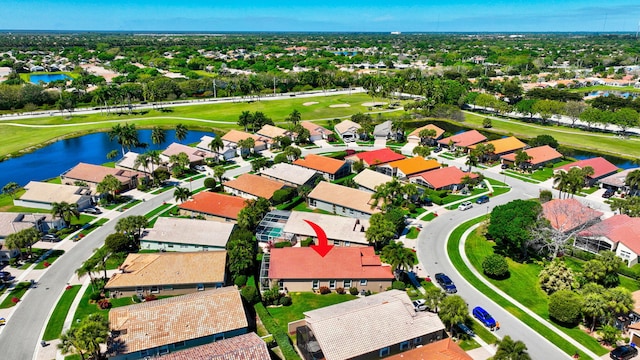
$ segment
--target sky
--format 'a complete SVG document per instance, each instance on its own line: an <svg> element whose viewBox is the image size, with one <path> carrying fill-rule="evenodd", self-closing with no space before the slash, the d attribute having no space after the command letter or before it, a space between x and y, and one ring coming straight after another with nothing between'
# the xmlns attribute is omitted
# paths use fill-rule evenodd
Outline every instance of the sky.
<svg viewBox="0 0 640 360"><path fill-rule="evenodd" d="M273 0L269 1L259 0L238 1L232 0L84 0L1 0L0 30L20 30L153 31L197 31L208 32L261 31L392 32L580 32L637 32L640 22L640 0L635 0L465 0L412 0L390 1L370 0L366 1L334 0L310 1Z"/></svg>

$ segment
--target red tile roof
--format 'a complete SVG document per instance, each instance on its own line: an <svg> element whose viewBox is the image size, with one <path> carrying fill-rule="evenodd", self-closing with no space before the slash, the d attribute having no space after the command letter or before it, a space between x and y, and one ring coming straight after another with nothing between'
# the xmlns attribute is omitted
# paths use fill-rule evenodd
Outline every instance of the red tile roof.
<svg viewBox="0 0 640 360"><path fill-rule="evenodd" d="M553 148L547 145L537 147L524 150L524 152L532 158L529 162L533 165L535 165L549 161L562 158L562 154L557 151ZM501 157L501 158L511 162L515 162L516 153L511 153Z"/></svg>
<svg viewBox="0 0 640 360"><path fill-rule="evenodd" d="M160 356L159 359L164 360L271 360L266 344L255 332L241 335L188 349L183 350Z"/></svg>
<svg viewBox="0 0 640 360"><path fill-rule="evenodd" d="M554 229L566 232L573 230L602 216L602 212L593 209L581 203L575 199L572 198L568 199L554 199L543 204L542 205L544 217L548 220Z"/></svg>
<svg viewBox="0 0 640 360"><path fill-rule="evenodd" d="M333 247L325 257L321 257L315 250L309 247L290 247L292 248L271 249L269 273L269 278L275 279L394 279L390 266L382 266L379 258L372 247Z"/></svg>
<svg viewBox="0 0 640 360"><path fill-rule="evenodd" d="M618 169L615 165L600 156L595 158L587 159L574 162L557 168L556 170L563 170L568 172L572 167L584 168L588 166L592 167L595 173L589 178L595 179L611 174L617 171Z"/></svg>
<svg viewBox="0 0 640 360"><path fill-rule="evenodd" d="M472 179L478 178L478 174L464 172L457 167L451 166L442 168L421 173L412 176L412 178L416 177L420 177L425 181L433 186L433 188L437 189L461 183L463 177L468 176Z"/></svg>
<svg viewBox="0 0 640 360"><path fill-rule="evenodd" d="M400 353L386 358L389 360L472 360L473 358L469 355L457 344L450 338L446 338L436 342L424 345L424 346Z"/></svg>
<svg viewBox="0 0 640 360"><path fill-rule="evenodd" d="M396 152L388 148L384 148L382 149L369 151L360 153L345 158L350 160L353 159L353 161L363 160L363 162L369 166L388 163L394 161L405 159L404 155L396 153Z"/></svg>
<svg viewBox="0 0 640 360"><path fill-rule="evenodd" d="M283 183L263 177L258 175L245 173L235 179L223 183L224 186L232 188L242 192L267 199L271 199L275 191L282 189L285 185Z"/></svg>
<svg viewBox="0 0 640 360"><path fill-rule="evenodd" d="M640 256L640 218L633 218L623 214L621 215L615 215L592 226L579 234L582 236L588 236L592 237L599 236L603 236L616 243L621 243Z"/></svg>
<svg viewBox="0 0 640 360"><path fill-rule="evenodd" d="M179 205L179 209L187 210L230 219L237 219L238 213L246 206L244 198L233 196L210 192L202 192L195 195L192 200L189 200Z"/></svg>
<svg viewBox="0 0 640 360"><path fill-rule="evenodd" d="M314 170L319 171L324 173L333 174L337 173L340 168L345 164L345 161L331 158L324 156L317 155L313 154L309 154L303 159L297 159L293 164Z"/></svg>
<svg viewBox="0 0 640 360"><path fill-rule="evenodd" d="M465 147L485 141L487 138L476 130L471 130L458 134L439 140L438 143L444 145L448 145L451 140L454 144L459 147Z"/></svg>

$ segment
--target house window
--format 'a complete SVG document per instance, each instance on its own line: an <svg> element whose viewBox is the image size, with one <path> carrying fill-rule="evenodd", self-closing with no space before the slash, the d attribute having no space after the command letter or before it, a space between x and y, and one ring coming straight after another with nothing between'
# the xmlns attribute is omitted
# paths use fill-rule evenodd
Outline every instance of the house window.
<svg viewBox="0 0 640 360"><path fill-rule="evenodd" d="M400 350L403 351L409 349L410 343L410 341L404 341L400 343Z"/></svg>
<svg viewBox="0 0 640 360"><path fill-rule="evenodd" d="M422 337L418 337L414 339L414 344L421 344L423 340L422 341Z"/></svg>
<svg viewBox="0 0 640 360"><path fill-rule="evenodd" d="M314 199L309 199L309 205L315 207L316 205L316 200Z"/></svg>
<svg viewBox="0 0 640 360"><path fill-rule="evenodd" d="M312 289L315 290L319 289L319 280L313 280L312 285Z"/></svg>
<svg viewBox="0 0 640 360"><path fill-rule="evenodd" d="M204 284L198 284L197 287L197 291L204 291L205 289Z"/></svg>
<svg viewBox="0 0 640 360"><path fill-rule="evenodd" d="M168 346L162 346L159 350L159 354L162 355L167 354L169 353L169 349Z"/></svg>
<svg viewBox="0 0 640 360"><path fill-rule="evenodd" d="M172 244L168 244L167 247L170 248L174 248L174 245Z"/></svg>
<svg viewBox="0 0 640 360"><path fill-rule="evenodd" d="M340 244L341 242L337 240L333 240L333 245L336 246L340 246Z"/></svg>
<svg viewBox="0 0 640 360"><path fill-rule="evenodd" d="M284 280L279 280L278 283L278 288L280 289L284 289Z"/></svg>
<svg viewBox="0 0 640 360"><path fill-rule="evenodd" d="M350 288L352 283L352 281L350 280L344 280L344 286L342 286L346 289Z"/></svg>
<svg viewBox="0 0 640 360"><path fill-rule="evenodd" d="M329 288L331 289L335 289L336 287L336 280L330 280L329 283Z"/></svg>
<svg viewBox="0 0 640 360"><path fill-rule="evenodd" d="M361 280L360 281L360 286L366 286L368 281L369 280L363 279Z"/></svg>
<svg viewBox="0 0 640 360"><path fill-rule="evenodd" d="M143 292L143 288L141 287L136 287L136 293L141 293Z"/></svg>
<svg viewBox="0 0 640 360"><path fill-rule="evenodd" d="M177 342L174 344L175 348L184 347L185 345L185 341L180 341L178 342Z"/></svg>
<svg viewBox="0 0 640 360"><path fill-rule="evenodd" d="M344 244L345 247L350 247L350 242L349 241L345 241Z"/></svg>
<svg viewBox="0 0 640 360"><path fill-rule="evenodd" d="M150 291L153 294L159 293L159 289L158 286L151 286Z"/></svg>
<svg viewBox="0 0 640 360"><path fill-rule="evenodd" d="M171 285L164 285L163 288L163 290L168 291L166 290L170 291L173 290L173 286Z"/></svg>
<svg viewBox="0 0 640 360"><path fill-rule="evenodd" d="M390 353L390 347L386 347L379 350L379 357L384 357L389 355Z"/></svg>
<svg viewBox="0 0 640 360"><path fill-rule="evenodd" d="M214 342L217 341L224 340L224 334L215 334L214 337Z"/></svg>
<svg viewBox="0 0 640 360"><path fill-rule="evenodd" d="M144 358L145 357L149 356L150 355L149 350L141 350L140 352L140 356Z"/></svg>

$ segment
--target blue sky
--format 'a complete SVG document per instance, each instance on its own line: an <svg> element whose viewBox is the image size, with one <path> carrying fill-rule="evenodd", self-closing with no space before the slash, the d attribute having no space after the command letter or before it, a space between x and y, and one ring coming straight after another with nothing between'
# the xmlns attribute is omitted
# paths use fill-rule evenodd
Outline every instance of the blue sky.
<svg viewBox="0 0 640 360"><path fill-rule="evenodd" d="M495 1L463 0L381 1L377 0L309 1L274 0L270 1L198 0L100 0L3 0L0 6L2 13L1 30L65 30L182 31L342 31L465 32L497 31L512 32L573 31L591 31L595 32L636 31L640 20L640 1L636 0L499 0Z"/></svg>

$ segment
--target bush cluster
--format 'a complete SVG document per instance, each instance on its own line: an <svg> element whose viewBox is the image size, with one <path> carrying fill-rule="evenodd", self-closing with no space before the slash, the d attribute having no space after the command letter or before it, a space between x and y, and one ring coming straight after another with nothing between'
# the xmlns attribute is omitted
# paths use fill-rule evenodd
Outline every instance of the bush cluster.
<svg viewBox="0 0 640 360"><path fill-rule="evenodd" d="M359 291L357 287L351 287L350 286L349 291L350 294L355 296L358 295Z"/></svg>
<svg viewBox="0 0 640 360"><path fill-rule="evenodd" d="M406 289L406 285L404 282L395 280L397 281L393 281L392 285L392 289L400 290L404 290Z"/></svg>
<svg viewBox="0 0 640 360"><path fill-rule="evenodd" d="M242 296L247 302L248 303L252 305L258 303L260 300L260 296L256 287L252 285L244 286L241 290L241 294Z"/></svg>
<svg viewBox="0 0 640 360"><path fill-rule="evenodd" d="M331 290L326 286L321 286L319 289L320 294L327 294L331 293Z"/></svg>
<svg viewBox="0 0 640 360"><path fill-rule="evenodd" d="M341 287L339 287L336 289L336 293L341 294L341 295L346 293L345 289Z"/></svg>
<svg viewBox="0 0 640 360"><path fill-rule="evenodd" d="M237 275L234 279L234 284L240 288L244 287L246 285L247 281L247 277L248 276L240 274L242 275Z"/></svg>
<svg viewBox="0 0 640 360"><path fill-rule="evenodd" d="M111 308L112 306L111 302L107 299L99 299L97 303L98 307L103 310Z"/></svg>

